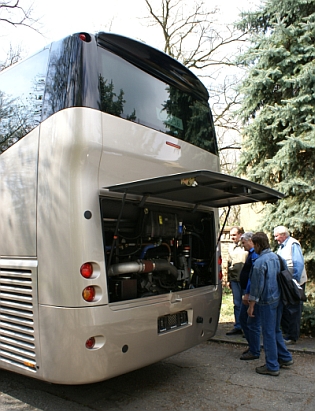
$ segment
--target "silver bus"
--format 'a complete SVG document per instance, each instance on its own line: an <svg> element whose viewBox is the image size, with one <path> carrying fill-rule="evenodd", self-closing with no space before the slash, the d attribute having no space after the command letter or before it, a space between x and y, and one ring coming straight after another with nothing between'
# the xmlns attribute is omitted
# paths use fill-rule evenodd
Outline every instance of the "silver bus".
<svg viewBox="0 0 315 411"><path fill-rule="evenodd" d="M210 339L216 332L221 306L221 267L218 208L238 204L277 199L282 196L271 189L220 173L217 143L206 89L194 74L167 55L140 42L114 34L101 32L94 35L78 33L52 43L39 52L0 73L0 367L52 383L81 384L104 380L156 362Z"/></svg>

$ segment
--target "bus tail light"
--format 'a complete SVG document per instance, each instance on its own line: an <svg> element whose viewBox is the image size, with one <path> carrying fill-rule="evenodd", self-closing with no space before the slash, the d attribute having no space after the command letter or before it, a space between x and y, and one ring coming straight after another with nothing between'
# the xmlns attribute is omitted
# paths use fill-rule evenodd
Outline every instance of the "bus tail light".
<svg viewBox="0 0 315 411"><path fill-rule="evenodd" d="M79 34L80 41L81 39L83 42L87 42L87 43L91 42L91 37L89 33L85 33L83 32Z"/></svg>
<svg viewBox="0 0 315 411"><path fill-rule="evenodd" d="M89 286L85 288L82 293L83 299L88 302L92 302L94 300L96 292L94 286Z"/></svg>
<svg viewBox="0 0 315 411"><path fill-rule="evenodd" d="M80 271L81 275L85 278L91 278L91 277L93 273L93 265L90 263L85 263L81 266Z"/></svg>
<svg viewBox="0 0 315 411"><path fill-rule="evenodd" d="M91 337L87 340L86 341L85 345L87 349L93 349L95 346L95 342L96 342L94 337Z"/></svg>
<svg viewBox="0 0 315 411"><path fill-rule="evenodd" d="M222 259L221 254L218 259L219 275L219 279L221 282L223 278L222 267Z"/></svg>

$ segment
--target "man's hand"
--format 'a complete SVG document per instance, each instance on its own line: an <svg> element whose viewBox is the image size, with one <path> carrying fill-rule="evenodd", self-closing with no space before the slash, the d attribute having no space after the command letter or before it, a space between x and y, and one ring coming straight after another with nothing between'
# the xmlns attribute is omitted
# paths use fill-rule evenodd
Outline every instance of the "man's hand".
<svg viewBox="0 0 315 411"><path fill-rule="evenodd" d="M247 306L249 305L249 294L245 294L242 298L242 303Z"/></svg>
<svg viewBox="0 0 315 411"><path fill-rule="evenodd" d="M254 311L255 301L249 301L249 307L247 311L248 316L251 317L256 317L253 315Z"/></svg>

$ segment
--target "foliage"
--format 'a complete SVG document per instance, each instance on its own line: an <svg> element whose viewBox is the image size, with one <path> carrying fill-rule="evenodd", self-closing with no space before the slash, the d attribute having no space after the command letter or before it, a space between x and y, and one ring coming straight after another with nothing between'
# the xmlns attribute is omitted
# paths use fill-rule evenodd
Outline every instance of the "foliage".
<svg viewBox="0 0 315 411"><path fill-rule="evenodd" d="M307 335L310 335L315 336L315 305L309 304L310 303L305 303L303 309L303 311L301 321L301 332Z"/></svg>
<svg viewBox="0 0 315 411"><path fill-rule="evenodd" d="M238 60L248 68L248 74L241 87L243 98L240 117L244 125L244 143L237 171L251 180L274 188L285 194L285 198L267 207L263 224L264 230L271 232L276 225L286 225L294 237L300 241L303 249L308 275L315 273L315 176L314 172L315 154L315 119L314 115L315 99L315 5L314 0L267 0L258 11L244 14L237 27L250 33L251 46Z"/></svg>
<svg viewBox="0 0 315 411"><path fill-rule="evenodd" d="M315 337L315 283L310 281L307 285L306 289L307 301L303 306L303 310L301 322L301 332L302 332L307 335L311 335Z"/></svg>

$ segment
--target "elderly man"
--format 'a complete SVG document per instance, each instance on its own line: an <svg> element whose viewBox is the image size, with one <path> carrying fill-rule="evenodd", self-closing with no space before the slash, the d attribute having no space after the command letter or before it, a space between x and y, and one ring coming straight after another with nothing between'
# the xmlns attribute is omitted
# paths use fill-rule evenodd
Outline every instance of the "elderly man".
<svg viewBox="0 0 315 411"><path fill-rule="evenodd" d="M283 226L278 226L274 228L274 237L280 246L277 252L286 262L289 270L292 274L293 278L305 289L307 277L304 265L304 260L300 244L297 240L291 237L287 227ZM284 334L284 339L287 344L294 344L298 339L300 335L300 326L303 306L303 302L297 304L284 306L281 323L281 327Z"/></svg>

